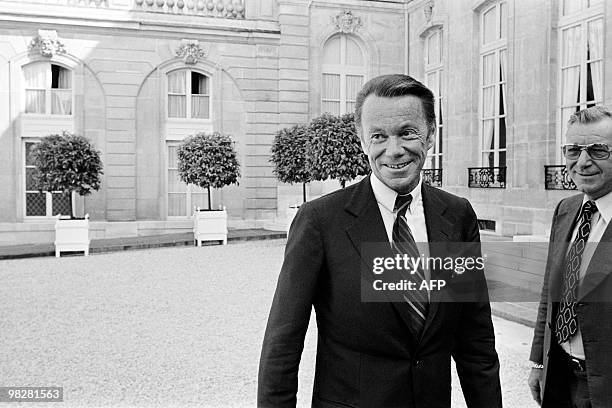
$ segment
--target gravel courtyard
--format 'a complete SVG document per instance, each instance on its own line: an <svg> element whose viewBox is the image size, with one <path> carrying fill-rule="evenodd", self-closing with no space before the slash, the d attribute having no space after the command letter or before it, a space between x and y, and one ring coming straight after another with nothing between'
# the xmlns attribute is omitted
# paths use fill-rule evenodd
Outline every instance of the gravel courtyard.
<svg viewBox="0 0 612 408"><path fill-rule="evenodd" d="M161 406L249 407L255 404L258 359L265 325L283 254L285 239L230 244L226 246L182 247L122 252L85 257L47 258L0 261L0 386L60 386L64 388L64 403L52 406ZM502 365L502 383L506 407L535 407L526 387L527 361L532 329L495 318L498 348ZM309 406L316 341L316 328L313 321L307 337L300 377L299 406ZM465 406L459 393L455 393L453 407Z"/></svg>

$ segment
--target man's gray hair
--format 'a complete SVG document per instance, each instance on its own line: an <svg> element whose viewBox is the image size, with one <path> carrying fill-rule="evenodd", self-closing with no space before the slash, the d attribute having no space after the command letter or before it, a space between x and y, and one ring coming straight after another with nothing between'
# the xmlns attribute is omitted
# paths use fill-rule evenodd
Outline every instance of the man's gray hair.
<svg viewBox="0 0 612 408"><path fill-rule="evenodd" d="M571 115L568 121L568 125L571 125L575 123L585 124L594 123L598 122L606 118L612 119L612 111L608 107L604 106L594 106L589 108L583 109Z"/></svg>

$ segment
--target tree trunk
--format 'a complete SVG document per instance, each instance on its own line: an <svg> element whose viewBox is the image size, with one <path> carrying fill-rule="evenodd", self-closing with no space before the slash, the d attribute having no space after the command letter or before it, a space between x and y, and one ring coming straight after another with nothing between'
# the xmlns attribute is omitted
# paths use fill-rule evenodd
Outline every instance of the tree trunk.
<svg viewBox="0 0 612 408"><path fill-rule="evenodd" d="M212 210L212 202L211 195L210 186L207 187L208 197L208 209L211 210Z"/></svg>
<svg viewBox="0 0 612 408"><path fill-rule="evenodd" d="M306 200L306 183L303 183L303 201L305 204Z"/></svg>

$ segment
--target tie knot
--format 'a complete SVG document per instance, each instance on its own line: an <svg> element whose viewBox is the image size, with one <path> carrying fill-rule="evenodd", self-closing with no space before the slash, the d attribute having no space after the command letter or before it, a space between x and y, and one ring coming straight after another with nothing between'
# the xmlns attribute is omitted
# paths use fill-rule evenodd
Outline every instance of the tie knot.
<svg viewBox="0 0 612 408"><path fill-rule="evenodd" d="M412 199L412 195L411 194L401 195L397 194L394 206L394 211L400 211L404 213L411 203Z"/></svg>
<svg viewBox="0 0 612 408"><path fill-rule="evenodd" d="M594 201L589 200L583 204L582 211L581 211L584 216L590 218L594 213L598 211L596 204Z"/></svg>

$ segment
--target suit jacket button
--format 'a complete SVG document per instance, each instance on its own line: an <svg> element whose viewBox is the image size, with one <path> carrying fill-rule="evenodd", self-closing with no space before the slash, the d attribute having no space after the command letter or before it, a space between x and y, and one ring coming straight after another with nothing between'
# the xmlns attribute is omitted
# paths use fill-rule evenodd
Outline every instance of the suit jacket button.
<svg viewBox="0 0 612 408"><path fill-rule="evenodd" d="M415 360L415 364L416 366L420 366L422 364L422 360Z"/></svg>
<svg viewBox="0 0 612 408"><path fill-rule="evenodd" d="M576 305L579 307L583 307L585 304L582 302L578 302Z"/></svg>

